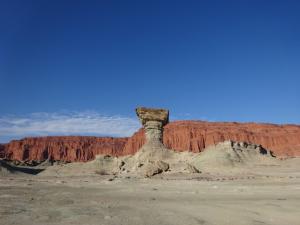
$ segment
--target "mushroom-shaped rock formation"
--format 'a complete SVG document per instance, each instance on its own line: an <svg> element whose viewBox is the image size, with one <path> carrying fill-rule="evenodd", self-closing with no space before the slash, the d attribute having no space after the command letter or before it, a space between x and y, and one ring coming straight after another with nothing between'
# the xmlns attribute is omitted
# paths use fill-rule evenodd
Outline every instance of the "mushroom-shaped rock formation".
<svg viewBox="0 0 300 225"><path fill-rule="evenodd" d="M164 109L156 109L150 108L140 107L136 109L137 116L138 116L145 130L146 138L147 143L155 144L161 146L162 146L163 126L167 124L169 121L169 111Z"/></svg>
<svg viewBox="0 0 300 225"><path fill-rule="evenodd" d="M170 159L174 152L168 149L164 146L162 142L163 134L163 126L169 122L169 111L164 109L158 109L150 108L140 107L135 110L145 130L146 142L137 153L134 157L138 164L148 164L148 163L152 164L162 160Z"/></svg>

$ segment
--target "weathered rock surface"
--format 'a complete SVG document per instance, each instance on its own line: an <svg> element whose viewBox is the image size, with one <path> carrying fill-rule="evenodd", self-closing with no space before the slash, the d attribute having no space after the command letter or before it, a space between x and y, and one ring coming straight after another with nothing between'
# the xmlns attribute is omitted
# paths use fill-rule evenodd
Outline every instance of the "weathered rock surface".
<svg viewBox="0 0 300 225"><path fill-rule="evenodd" d="M162 123L162 126L166 125L169 121L169 111L165 109L158 109L142 107L138 107L136 110L137 115L139 118L143 126L149 121L157 121Z"/></svg>
<svg viewBox="0 0 300 225"><path fill-rule="evenodd" d="M136 109L137 116L138 116L144 128L145 132L146 143L144 144L150 147L164 147L162 142L163 134L163 127L168 123L169 119L169 114L168 110L162 109L157 109L141 107Z"/></svg>
<svg viewBox="0 0 300 225"><path fill-rule="evenodd" d="M118 155L122 155L122 150L127 142L128 138L93 137L62 136L60 137L43 137L27 138L19 140L15 140L5 145L5 156L7 159L20 160L33 160L42 161L48 159L59 161L86 161L94 159L96 155L101 154L112 155L116 156Z"/></svg>
<svg viewBox="0 0 300 225"><path fill-rule="evenodd" d="M254 167L267 166L277 166L280 161L273 157L270 151L258 145L241 142L225 141L209 147L204 151L200 153L184 152L178 152L167 149L161 149L162 153L156 149L142 149L133 155L120 157L107 156L103 155L98 155L95 160L86 163L78 162L52 166L47 168L38 176L68 176L103 175L112 175L120 177L151 177L161 173L168 172L163 175L193 174L202 172L213 174L244 174L252 171ZM150 156L149 150L154 150Z"/></svg>
<svg viewBox="0 0 300 225"><path fill-rule="evenodd" d="M276 156L283 157L291 157L300 156L300 125L282 125L268 124L246 123L238 123L230 122L226 123L197 121L175 121L164 126L164 131L163 142L166 147L174 150L181 151L201 152L206 147L228 140L259 144L265 148L271 150ZM104 154L117 156L133 154L145 144L145 139L144 130L141 129L129 138L112 138L90 137L46 137L28 138L4 144L4 150L2 155L9 159L22 160L43 160L50 158L55 160L76 161L86 161L94 159L96 154Z"/></svg>
<svg viewBox="0 0 300 225"><path fill-rule="evenodd" d="M168 123L169 119L169 114L168 110L141 107L136 109L137 114L143 126L145 133L146 142L131 159L131 163L138 166L132 168L146 177L150 177L163 172L169 169L169 164L161 160L170 158L174 155L174 151L166 148L162 142L163 140L163 127ZM144 165L142 169L141 170L140 165Z"/></svg>
<svg viewBox="0 0 300 225"><path fill-rule="evenodd" d="M145 177L151 177L157 174L159 174L163 172L168 170L169 168L169 164L160 160L159 161L153 162L149 162L144 166L144 170L143 172Z"/></svg>
<svg viewBox="0 0 300 225"><path fill-rule="evenodd" d="M159 160L164 158L168 156L168 149L164 146L163 142L163 127L168 123L169 119L169 114L168 110L161 109L157 109L141 107L136 109L137 114L143 126L145 133L145 138L146 140L144 145L138 150L141 154L136 157L137 162L143 162L146 160Z"/></svg>
<svg viewBox="0 0 300 225"><path fill-rule="evenodd" d="M190 164L187 164L186 168L185 169L187 172L192 173L201 173L196 167Z"/></svg>
<svg viewBox="0 0 300 225"><path fill-rule="evenodd" d="M207 148L201 153L194 156L190 163L199 170L208 172L235 173L240 173L246 170L250 172L253 167L265 165L278 166L278 160L273 155L270 150L268 150L259 145L242 142L225 141L209 147Z"/></svg>
<svg viewBox="0 0 300 225"><path fill-rule="evenodd" d="M261 145L265 148L271 150L276 156L283 157L291 157L300 156L300 125L281 125L261 123L247 123L225 122L186 121L176 121L168 124L164 127L164 133L163 142L166 147L174 150L181 151L201 152L204 148L227 140L231 140L239 142L255 143ZM145 142L144 135L144 131L141 129L132 136L125 145L123 152L125 154L135 154L134 150L139 149Z"/></svg>

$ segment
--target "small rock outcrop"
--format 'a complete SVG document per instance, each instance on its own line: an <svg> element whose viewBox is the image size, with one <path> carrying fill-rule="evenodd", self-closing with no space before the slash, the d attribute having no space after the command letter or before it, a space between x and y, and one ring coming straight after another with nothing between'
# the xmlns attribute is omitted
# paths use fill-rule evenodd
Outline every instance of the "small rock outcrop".
<svg viewBox="0 0 300 225"><path fill-rule="evenodd" d="M185 170L190 173L201 173L196 167L188 163L187 162L187 166Z"/></svg>
<svg viewBox="0 0 300 225"><path fill-rule="evenodd" d="M155 162L148 162L146 166L145 165L144 170L143 172L145 177L151 177L157 174L159 174L168 170L169 168L169 164L165 162L159 160Z"/></svg>

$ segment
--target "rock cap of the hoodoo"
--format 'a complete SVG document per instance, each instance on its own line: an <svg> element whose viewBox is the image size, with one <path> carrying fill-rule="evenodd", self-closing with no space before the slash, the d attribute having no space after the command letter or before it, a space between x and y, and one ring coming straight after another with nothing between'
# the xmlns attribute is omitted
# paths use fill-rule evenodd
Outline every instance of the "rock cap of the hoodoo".
<svg viewBox="0 0 300 225"><path fill-rule="evenodd" d="M140 107L136 108L136 113L140 120L142 124L143 125L144 125L149 121L156 121L161 122L163 126L167 124L169 121L169 110L163 109L153 108Z"/></svg>

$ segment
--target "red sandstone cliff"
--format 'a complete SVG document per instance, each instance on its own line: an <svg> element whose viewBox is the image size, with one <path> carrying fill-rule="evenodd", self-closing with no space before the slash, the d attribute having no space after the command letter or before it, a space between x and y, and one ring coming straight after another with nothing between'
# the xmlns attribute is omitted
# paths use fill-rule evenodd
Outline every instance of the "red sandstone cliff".
<svg viewBox="0 0 300 225"><path fill-rule="evenodd" d="M273 151L276 156L283 157L289 157L300 156L300 125L283 125L227 122L229 123L195 121L173 121L164 127L164 142L167 147L180 151L185 151L200 152L206 147L226 140L243 141L250 143L261 144L263 147ZM93 159L97 154L124 155L135 153L145 142L143 129L141 129L129 138L113 138L91 137L53 137L27 138L17 141L13 141L4 145L4 154L6 158L20 160L32 159L37 160L43 160L49 158L56 160L75 161L85 161Z"/></svg>
<svg viewBox="0 0 300 225"><path fill-rule="evenodd" d="M98 154L121 155L128 138L95 137L79 136L62 136L58 137L42 137L26 138L19 140L15 140L5 145L5 158L9 159L18 160L44 160L49 158L53 160L76 161L87 161L92 159Z"/></svg>
<svg viewBox="0 0 300 225"><path fill-rule="evenodd" d="M224 123L218 122L190 121L176 121L170 123L164 127L164 144L169 148L181 151L201 152L206 147L226 140L241 141L251 143L260 144L265 148L273 151L275 155L282 157L287 157L300 156L300 125L282 125L268 124L246 123L242 123L228 122ZM131 154L133 153L142 146L145 140L143 130L141 129L130 138L126 144L123 151L124 154Z"/></svg>

